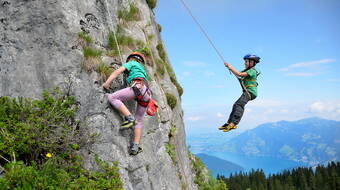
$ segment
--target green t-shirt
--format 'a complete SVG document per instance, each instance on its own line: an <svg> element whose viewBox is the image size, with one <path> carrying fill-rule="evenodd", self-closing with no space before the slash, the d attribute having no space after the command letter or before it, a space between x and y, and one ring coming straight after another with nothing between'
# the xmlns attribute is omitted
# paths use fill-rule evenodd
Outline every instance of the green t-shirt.
<svg viewBox="0 0 340 190"><path fill-rule="evenodd" d="M140 78L140 77L145 79L146 81L147 79L147 75L145 70L143 66L139 63L136 61L132 60L122 65L127 70L128 76L127 80L128 84L130 84L133 78Z"/></svg>
<svg viewBox="0 0 340 190"><path fill-rule="evenodd" d="M257 74L258 74L256 70L254 69L256 68L252 68L245 72L248 74L246 77L244 77L242 81L247 90L255 96L259 95L257 93Z"/></svg>

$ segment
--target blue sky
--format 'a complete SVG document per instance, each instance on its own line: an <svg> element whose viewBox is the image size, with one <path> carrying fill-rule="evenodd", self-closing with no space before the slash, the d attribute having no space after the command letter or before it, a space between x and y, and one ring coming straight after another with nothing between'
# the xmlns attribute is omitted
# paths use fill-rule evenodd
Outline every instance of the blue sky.
<svg viewBox="0 0 340 190"><path fill-rule="evenodd" d="M257 99L247 104L245 114L239 126L239 130L247 130L265 122L273 122L281 120L295 120L307 117L317 116L330 119L340 120L340 76L338 72L340 68L340 1L336 0L237 0L186 0L193 13L205 29L227 62L240 71L244 66L242 58L246 53L255 53L261 57L261 61L256 68L262 72L258 79L259 85L259 95ZM161 34L171 63L184 90L182 98L182 106L184 110L184 119L187 131L213 131L226 121L232 106L241 94L241 89L235 77L229 73L216 53L182 5L179 0L159 0L155 12L157 21L162 27Z"/></svg>

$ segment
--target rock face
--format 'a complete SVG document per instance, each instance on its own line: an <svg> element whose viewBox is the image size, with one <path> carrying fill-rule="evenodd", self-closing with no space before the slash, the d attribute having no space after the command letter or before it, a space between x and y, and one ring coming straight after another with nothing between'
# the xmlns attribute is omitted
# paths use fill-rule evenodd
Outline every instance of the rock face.
<svg viewBox="0 0 340 190"><path fill-rule="evenodd" d="M122 21L118 19L118 11L128 8L130 4L128 0L84 0L80 1L68 0L0 0L0 96L40 98L43 90L49 90L59 87L76 98L80 106L77 117L81 121L83 133L95 136L88 145L81 150L85 162L83 166L91 170L96 168L93 159L95 155L107 162L118 161L121 177L124 183L124 189L153 189L157 190L166 189L172 190L183 189L198 189L193 182L193 175L185 141L185 134L183 120L183 113L180 102L180 98L175 85L171 81L168 74L154 77L156 66L152 59L146 68L150 76L149 85L153 92L153 98L160 104L159 117L153 117L145 116L142 139L144 152L135 156L130 156L127 151L133 136L133 132L129 130L123 131L118 130L123 118L108 103L106 94L101 87L100 75L96 71L86 72L81 68L84 58L82 49L78 43L78 34L82 31L92 36L94 46L99 49L106 50L108 34ZM124 28L126 34L149 45L155 58L159 58L156 47L158 43L162 43L152 11L148 6L145 0L131 1L139 10L139 20L126 22ZM101 56L102 63L117 68L121 65L120 56L115 57ZM116 90L126 87L123 74L112 83L112 88ZM168 106L165 93L174 94L177 100L177 105L172 109ZM134 48L123 48L122 54L123 60ZM170 157L167 145L173 144L175 157ZM126 103L133 113L136 106L134 101ZM176 133L169 131L176 128ZM148 39L150 35L154 37Z"/></svg>

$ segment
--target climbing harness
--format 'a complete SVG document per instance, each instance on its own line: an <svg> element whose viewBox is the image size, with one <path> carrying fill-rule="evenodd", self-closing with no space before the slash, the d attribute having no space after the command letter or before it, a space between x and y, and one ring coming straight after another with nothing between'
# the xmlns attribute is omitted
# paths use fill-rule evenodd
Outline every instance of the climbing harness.
<svg viewBox="0 0 340 190"><path fill-rule="evenodd" d="M153 116L157 113L158 107L158 103L157 105L156 101L151 98L152 92L149 87L147 82L142 78L136 77L138 78L134 78L131 83L131 87L133 90L136 98L135 98L138 104L143 107L146 107L146 112L149 116ZM147 89L146 90L144 94L143 95L138 87L139 86L143 87L141 86L145 85ZM149 92L150 97L148 101L144 101L143 98L147 92L148 94Z"/></svg>
<svg viewBox="0 0 340 190"><path fill-rule="evenodd" d="M143 101L143 98L145 95L149 90L149 89L146 84L146 86L147 88L144 94L142 94L138 86L140 86L141 89L144 84L144 80L145 79L137 77L139 78L136 78L132 79L131 86L132 90L133 89L136 99L136 100L138 103L140 105L144 107L148 107L147 106L149 102L150 101Z"/></svg>

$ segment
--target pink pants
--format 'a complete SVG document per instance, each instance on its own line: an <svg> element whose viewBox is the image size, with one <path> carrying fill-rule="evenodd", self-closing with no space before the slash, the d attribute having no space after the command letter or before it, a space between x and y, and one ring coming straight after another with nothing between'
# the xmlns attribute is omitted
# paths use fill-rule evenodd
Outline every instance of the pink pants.
<svg viewBox="0 0 340 190"><path fill-rule="evenodd" d="M135 94L132 88L131 87L127 87L127 88L122 89L113 93L108 95L108 99L112 106L116 108L116 109L120 108L123 104L122 100L123 101L126 101L135 99ZM142 123L144 114L145 114L146 109L147 108L142 106L137 103L137 106L135 115L136 123L135 128L142 128ZM149 101L150 97L149 92L145 93L147 89L147 88L144 84L143 86L140 90L142 95L144 95L143 100L144 101Z"/></svg>

